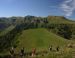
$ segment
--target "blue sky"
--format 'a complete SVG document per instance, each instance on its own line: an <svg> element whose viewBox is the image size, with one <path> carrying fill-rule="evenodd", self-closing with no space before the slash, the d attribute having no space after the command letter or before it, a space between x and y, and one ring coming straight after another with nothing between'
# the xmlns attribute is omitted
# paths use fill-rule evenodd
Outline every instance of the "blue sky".
<svg viewBox="0 0 75 58"><path fill-rule="evenodd" d="M74 19L75 17L75 13L74 15L75 12L74 11L75 9L73 1L74 3L75 1L73 0L0 0L0 17L5 17L18 16L34 15L35 16L49 16L47 15L56 16L63 16L67 17L72 18Z"/></svg>

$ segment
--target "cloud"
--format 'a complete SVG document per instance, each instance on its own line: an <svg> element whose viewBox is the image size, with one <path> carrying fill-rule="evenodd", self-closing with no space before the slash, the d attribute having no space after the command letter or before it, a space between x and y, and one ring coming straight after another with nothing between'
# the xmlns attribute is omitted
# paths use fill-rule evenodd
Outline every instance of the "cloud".
<svg viewBox="0 0 75 58"><path fill-rule="evenodd" d="M66 0L61 4L61 8L64 12L65 16L71 16L73 13L75 9L75 0Z"/></svg>

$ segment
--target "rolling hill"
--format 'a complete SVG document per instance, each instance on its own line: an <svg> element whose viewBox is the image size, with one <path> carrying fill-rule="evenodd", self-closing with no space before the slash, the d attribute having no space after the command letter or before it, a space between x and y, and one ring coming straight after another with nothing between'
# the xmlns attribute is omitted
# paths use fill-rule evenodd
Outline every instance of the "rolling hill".
<svg viewBox="0 0 75 58"><path fill-rule="evenodd" d="M47 18L49 22L50 23L59 24L63 24L61 23L66 24L75 24L75 21L69 20L71 19L66 18L63 16L48 16Z"/></svg>
<svg viewBox="0 0 75 58"><path fill-rule="evenodd" d="M37 48L39 50L44 49L48 49L49 45L53 45L54 47L58 46L62 47L66 46L69 42L68 40L56 35L56 34L50 32L46 29L42 28L37 28L39 29L30 29L22 31L22 34L20 36L16 36L16 39L17 37L19 42L17 47L16 50L18 51L23 47L27 49L25 50L31 50L33 48Z"/></svg>
<svg viewBox="0 0 75 58"><path fill-rule="evenodd" d="M49 46L51 46L52 45L54 49L55 49L58 45L61 49L66 48L66 46L70 43L74 41L66 39L63 37L62 37L56 33L54 32L59 30L55 29L51 29L49 32L49 29L45 27L44 29L44 27L36 27L36 25L31 23L37 23L38 25L39 26L40 23L44 25L45 25L49 24L48 28L49 26L58 27L65 26L67 24L68 27L71 23L71 26L73 26L74 31L75 29L74 30L75 25L74 27L75 22L73 21L71 21L65 18L66 17L58 16L49 16L45 18L39 18L33 17L35 18L29 17L22 20L20 19L16 19L17 22L14 23L13 21L13 25L11 22L11 26L10 26L0 33L1 39L0 37L1 41L1 44L3 44L2 46L3 48L4 44L8 45L9 45L8 47L8 49L5 49L4 47L4 51L0 53L0 55L4 55L2 56L7 55L9 55L9 50L11 46L16 46L17 44L17 47L15 49L15 53L19 53L22 47L23 48L24 46L26 52L27 51L32 51L32 48L36 48L38 50L36 51L48 50ZM48 23L44 23L47 21L48 19ZM74 32L73 30L72 32ZM10 45L8 44L12 44ZM26 22L27 21L29 22Z"/></svg>

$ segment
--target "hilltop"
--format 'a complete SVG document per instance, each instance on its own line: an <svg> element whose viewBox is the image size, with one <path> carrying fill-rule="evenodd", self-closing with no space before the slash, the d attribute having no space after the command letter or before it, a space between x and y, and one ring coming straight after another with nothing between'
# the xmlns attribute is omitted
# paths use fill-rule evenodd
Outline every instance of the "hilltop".
<svg viewBox="0 0 75 58"><path fill-rule="evenodd" d="M31 50L32 48L36 48L41 50L42 49L48 49L49 45L53 45L55 48L57 46L64 47L70 42L68 40L61 37L51 32L50 33L47 29L41 28L37 28L39 29L30 29L22 31L22 34L21 35L16 37L17 38L18 38L19 43L17 47L18 52L22 47L25 47L26 50Z"/></svg>
<svg viewBox="0 0 75 58"><path fill-rule="evenodd" d="M73 21L63 16L49 16L47 17L50 23L59 24L75 24L75 21Z"/></svg>

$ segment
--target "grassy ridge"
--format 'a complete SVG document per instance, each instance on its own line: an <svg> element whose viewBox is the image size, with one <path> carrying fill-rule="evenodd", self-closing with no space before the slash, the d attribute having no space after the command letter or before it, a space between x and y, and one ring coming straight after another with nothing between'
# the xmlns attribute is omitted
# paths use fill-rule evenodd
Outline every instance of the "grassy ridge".
<svg viewBox="0 0 75 58"><path fill-rule="evenodd" d="M36 29L31 29L23 31L21 35L17 37L19 41L19 43L17 49L18 50L19 50L23 47L24 47L29 50L30 50L35 47L36 48L40 50L43 48L45 49L49 49L48 48L49 45L53 45L55 47L59 45L61 47L63 47L68 44L69 41L65 39L50 32L43 28L40 28Z"/></svg>
<svg viewBox="0 0 75 58"><path fill-rule="evenodd" d="M13 26L10 26L4 30L4 31L0 33L0 36L2 36L6 34L15 28L15 26L11 25Z"/></svg>
<svg viewBox="0 0 75 58"><path fill-rule="evenodd" d="M69 20L66 18L62 16L49 16L47 17L49 22L50 23L59 24L63 23L64 24L75 24L75 21Z"/></svg>

